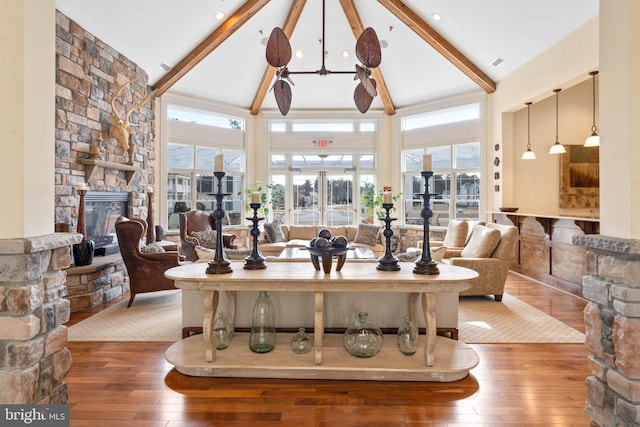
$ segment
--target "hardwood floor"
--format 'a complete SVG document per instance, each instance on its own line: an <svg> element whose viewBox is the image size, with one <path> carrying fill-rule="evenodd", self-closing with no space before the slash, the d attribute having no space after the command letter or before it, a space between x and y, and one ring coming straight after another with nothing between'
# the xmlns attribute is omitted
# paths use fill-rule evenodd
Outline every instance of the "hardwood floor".
<svg viewBox="0 0 640 427"><path fill-rule="evenodd" d="M66 379L69 388L71 426L165 426L169 427L282 425L289 426L535 426L589 426L589 418L582 412L586 402L587 350L582 344L476 344L471 346L480 354L480 363L466 379L451 383L384 382L197 378L180 375L164 359L164 352L171 343L71 342L67 344L73 356L73 366ZM510 273L507 282L506 292L584 332L583 311L586 301L551 287ZM106 307L106 305L89 311L73 314L68 326Z"/></svg>

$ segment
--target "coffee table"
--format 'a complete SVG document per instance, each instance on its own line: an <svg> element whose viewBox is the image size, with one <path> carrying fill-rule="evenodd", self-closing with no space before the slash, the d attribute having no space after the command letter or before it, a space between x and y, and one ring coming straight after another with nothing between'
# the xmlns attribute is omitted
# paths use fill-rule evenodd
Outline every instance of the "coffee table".
<svg viewBox="0 0 640 427"><path fill-rule="evenodd" d="M306 248L302 247L294 247L292 248L285 248L278 257L284 259L291 259L310 260L310 253ZM376 259L378 258L372 250L368 248L350 248L346 254L346 259Z"/></svg>

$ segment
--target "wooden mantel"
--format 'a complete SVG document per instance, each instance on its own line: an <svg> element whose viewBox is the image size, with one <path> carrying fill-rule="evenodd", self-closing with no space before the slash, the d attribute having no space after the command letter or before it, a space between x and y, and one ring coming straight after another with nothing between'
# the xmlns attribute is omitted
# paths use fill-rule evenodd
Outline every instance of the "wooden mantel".
<svg viewBox="0 0 640 427"><path fill-rule="evenodd" d="M78 158L77 162L86 166L85 173L85 181L90 182L94 176L97 167L101 167L107 169L120 170L125 171L126 175L127 183L129 186L136 172L141 171L141 168L136 166L111 162L103 160Z"/></svg>

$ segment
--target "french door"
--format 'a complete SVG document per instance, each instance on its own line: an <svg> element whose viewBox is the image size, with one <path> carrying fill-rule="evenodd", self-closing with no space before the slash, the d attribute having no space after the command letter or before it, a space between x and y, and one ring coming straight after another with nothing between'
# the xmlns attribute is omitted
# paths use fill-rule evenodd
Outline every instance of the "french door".
<svg viewBox="0 0 640 427"><path fill-rule="evenodd" d="M354 223L355 215L354 173L330 171L309 171L305 170L299 173L292 174L290 182L291 206L291 218L293 224L308 225L327 225L331 226L350 225Z"/></svg>

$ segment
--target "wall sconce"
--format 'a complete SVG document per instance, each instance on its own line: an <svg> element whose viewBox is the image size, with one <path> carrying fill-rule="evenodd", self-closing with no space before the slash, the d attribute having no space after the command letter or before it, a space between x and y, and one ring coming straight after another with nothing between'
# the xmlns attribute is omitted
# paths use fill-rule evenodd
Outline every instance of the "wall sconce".
<svg viewBox="0 0 640 427"><path fill-rule="evenodd" d="M596 97L595 90L595 77L598 73L598 71L593 71L589 73L592 77L593 99L593 124L591 129L592 133L585 141L584 146L587 147L595 147L600 145L600 140L595 122L595 114L596 104L595 95Z"/></svg>
<svg viewBox="0 0 640 427"><path fill-rule="evenodd" d="M561 154L566 153L566 150L563 145L559 143L558 136L558 101L559 93L562 89L554 89L554 91L556 95L556 138L555 143L551 146L549 150L549 154Z"/></svg>
<svg viewBox="0 0 640 427"><path fill-rule="evenodd" d="M532 160L536 159L536 157L535 153L531 150L530 135L530 108L531 102L526 102L527 108L527 149L522 155L521 159L526 160Z"/></svg>

